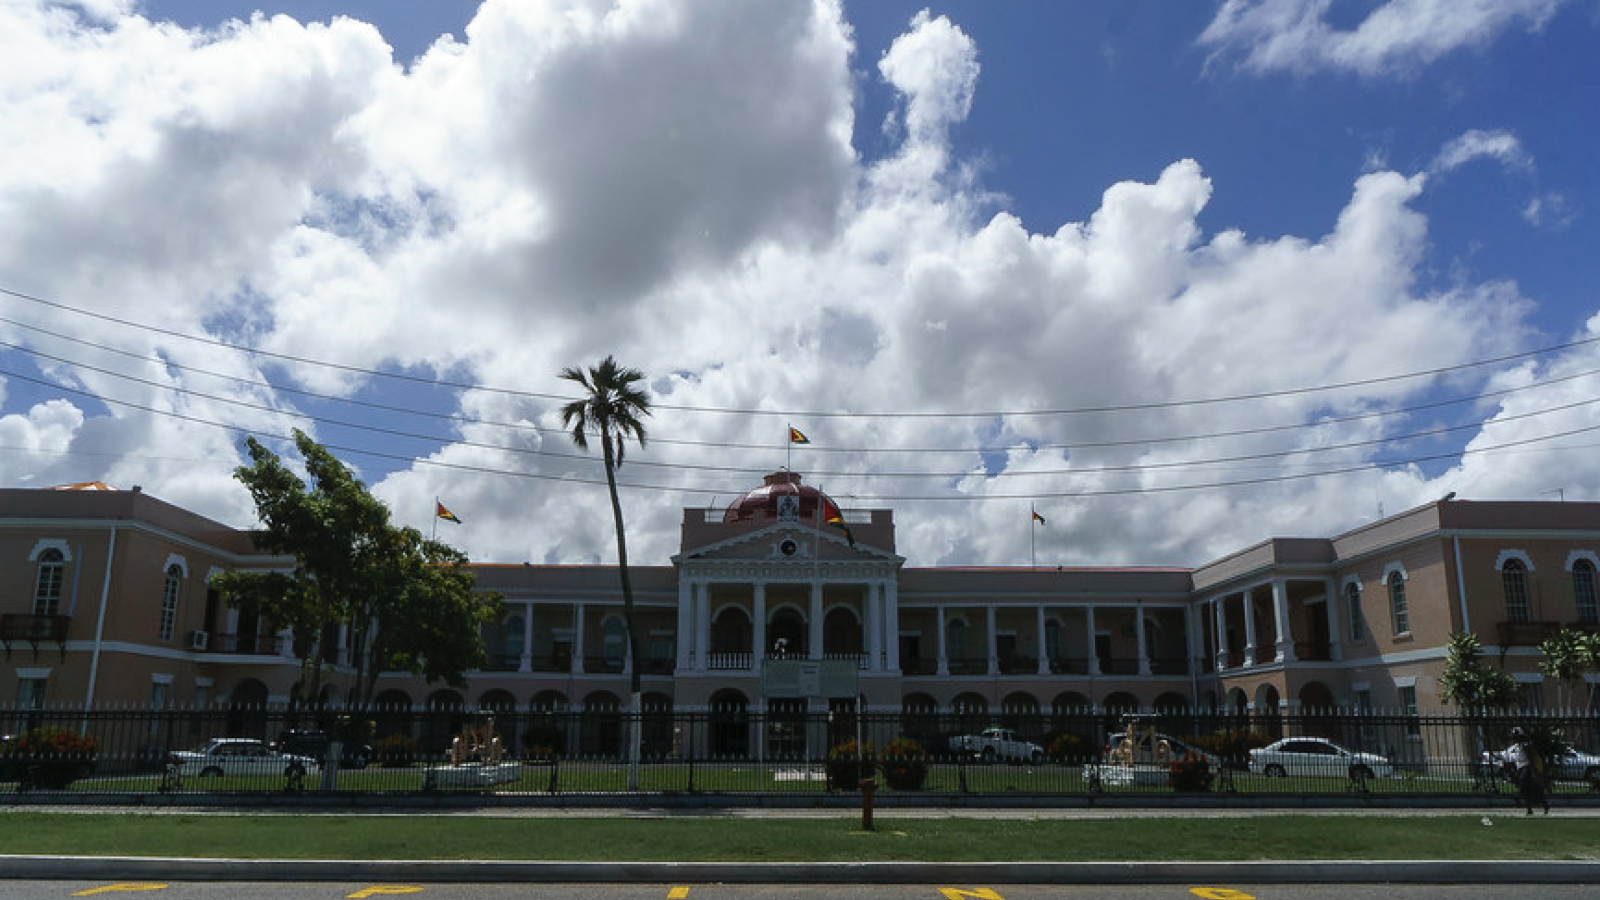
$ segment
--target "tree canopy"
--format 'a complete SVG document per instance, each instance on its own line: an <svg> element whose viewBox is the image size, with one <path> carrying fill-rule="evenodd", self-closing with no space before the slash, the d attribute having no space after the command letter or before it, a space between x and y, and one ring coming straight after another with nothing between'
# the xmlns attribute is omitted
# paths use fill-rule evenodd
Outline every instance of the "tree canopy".
<svg viewBox="0 0 1600 900"><path fill-rule="evenodd" d="M292 571L233 571L212 580L224 600L290 631L305 671L302 696L313 701L320 693L326 659L338 659L336 648L326 645L346 625L347 672L353 676L349 702L369 705L378 672L402 671L461 688L465 672L482 666L487 658L478 626L499 616L500 596L478 591L464 553L423 537L417 529L392 525L389 510L334 456L298 429L293 437L309 480L303 482L280 458L252 437L247 443L252 462L233 473L250 491L262 526L255 539L261 550L294 558Z"/></svg>
<svg viewBox="0 0 1600 900"><path fill-rule="evenodd" d="M1440 678L1440 693L1442 698L1459 706L1469 713L1509 708L1518 702L1518 691L1514 679L1504 672L1481 661L1482 642L1475 633L1461 632L1450 635L1445 668Z"/></svg>

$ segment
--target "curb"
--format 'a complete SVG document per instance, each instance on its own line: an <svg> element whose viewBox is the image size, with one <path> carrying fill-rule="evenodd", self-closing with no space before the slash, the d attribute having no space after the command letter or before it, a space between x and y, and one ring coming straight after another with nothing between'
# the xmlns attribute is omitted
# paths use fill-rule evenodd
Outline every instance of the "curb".
<svg viewBox="0 0 1600 900"><path fill-rule="evenodd" d="M1600 862L1475 860L1465 861L1327 861L940 863L825 863L421 861L407 860L287 860L29 856L0 856L7 880L166 880L200 882L312 882L551 883L924 884L963 883L1108 885L1113 884L1298 883L1495 884L1589 884L1600 882Z"/></svg>

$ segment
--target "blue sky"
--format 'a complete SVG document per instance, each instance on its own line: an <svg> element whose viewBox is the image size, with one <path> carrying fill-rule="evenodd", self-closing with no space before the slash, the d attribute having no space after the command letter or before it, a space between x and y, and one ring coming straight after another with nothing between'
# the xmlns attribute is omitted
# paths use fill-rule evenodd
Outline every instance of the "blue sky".
<svg viewBox="0 0 1600 900"><path fill-rule="evenodd" d="M426 529L436 495L466 521L448 534L478 559L577 562L610 558L609 522L596 470L559 431L560 368L613 354L652 377L652 439L623 474L640 560L665 562L683 506L725 502L786 460L785 423L813 437L792 465L850 507L895 506L901 552L918 564L1026 563L1032 505L1050 520L1031 535L1040 562L1195 564L1273 535L1331 534L1436 497L1597 499L1600 351L1599 185L1591 152L1600 127L1600 4L1593 0L1106 2L488 2L10 2L0 5L0 84L0 353L0 484L108 480L247 526L249 500L230 478L244 436L307 427L352 462L401 518Z"/></svg>

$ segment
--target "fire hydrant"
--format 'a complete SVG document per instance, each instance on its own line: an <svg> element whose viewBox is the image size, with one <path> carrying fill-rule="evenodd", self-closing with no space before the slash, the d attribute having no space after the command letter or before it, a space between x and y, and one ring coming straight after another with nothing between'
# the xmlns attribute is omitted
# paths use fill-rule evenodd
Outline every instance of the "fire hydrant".
<svg viewBox="0 0 1600 900"><path fill-rule="evenodd" d="M866 831L874 831L873 820L873 807L876 783L874 778L863 778L859 784L862 800L862 828Z"/></svg>

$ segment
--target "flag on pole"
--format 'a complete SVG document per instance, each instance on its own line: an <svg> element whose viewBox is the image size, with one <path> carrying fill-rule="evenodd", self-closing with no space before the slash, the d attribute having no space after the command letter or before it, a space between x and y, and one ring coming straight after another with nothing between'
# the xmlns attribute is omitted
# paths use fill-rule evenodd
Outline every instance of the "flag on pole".
<svg viewBox="0 0 1600 900"><path fill-rule="evenodd" d="M839 508L830 502L824 501L824 520L827 525L841 529L849 544L853 549L855 542L852 533Z"/></svg>
<svg viewBox="0 0 1600 900"><path fill-rule="evenodd" d="M1032 520L1037 522L1040 524L1045 524L1047 519L1035 510L1031 511Z"/></svg>
<svg viewBox="0 0 1600 900"><path fill-rule="evenodd" d="M440 518L457 524L461 524L461 520L452 512L440 502L436 498L436 518Z"/></svg>
<svg viewBox="0 0 1600 900"><path fill-rule="evenodd" d="M810 442L807 436L793 426L789 426L788 431L788 440L790 444L809 444Z"/></svg>

